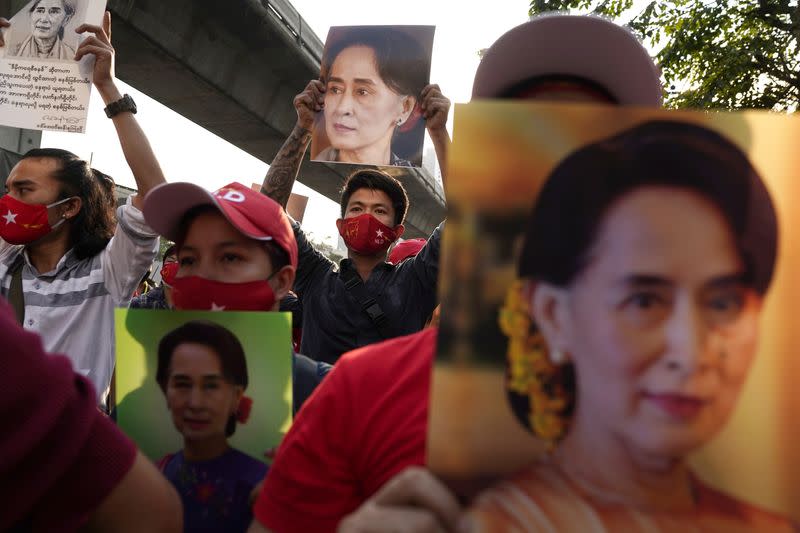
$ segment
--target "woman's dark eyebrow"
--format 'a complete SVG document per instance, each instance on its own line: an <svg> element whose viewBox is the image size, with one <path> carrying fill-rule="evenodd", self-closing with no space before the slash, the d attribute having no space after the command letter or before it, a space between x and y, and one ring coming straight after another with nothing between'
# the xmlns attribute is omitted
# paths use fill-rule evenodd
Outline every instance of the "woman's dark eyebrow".
<svg viewBox="0 0 800 533"><path fill-rule="evenodd" d="M219 249L222 248L227 248L239 246L242 246L244 243L236 241L225 241L215 245L215 248Z"/></svg>
<svg viewBox="0 0 800 533"><path fill-rule="evenodd" d="M171 377L172 380L177 381L191 381L192 378L190 376L182 374L173 374ZM202 379L207 380L213 381L222 380L223 376L219 374L210 374L202 376Z"/></svg>
<svg viewBox="0 0 800 533"><path fill-rule="evenodd" d="M670 280L660 276L648 274L631 274L624 277L620 280L619 285L626 286L636 286L671 288L675 284ZM718 276L705 283L704 286L708 288L721 288L735 286L740 286L745 284L745 274L742 272L735 273Z"/></svg>
<svg viewBox="0 0 800 533"><path fill-rule="evenodd" d="M376 84L372 79L364 78L355 78L352 82L366 85L375 86ZM329 77L327 82L336 82L344 84L345 80L339 77Z"/></svg>
<svg viewBox="0 0 800 533"><path fill-rule="evenodd" d="M743 272L739 272L715 277L704 285L709 288L727 288L747 285L746 280L746 274Z"/></svg>
<svg viewBox="0 0 800 533"><path fill-rule="evenodd" d="M668 288L673 286L675 284L670 280L660 276L649 274L630 274L621 278L618 284L624 286L638 286L659 287Z"/></svg>

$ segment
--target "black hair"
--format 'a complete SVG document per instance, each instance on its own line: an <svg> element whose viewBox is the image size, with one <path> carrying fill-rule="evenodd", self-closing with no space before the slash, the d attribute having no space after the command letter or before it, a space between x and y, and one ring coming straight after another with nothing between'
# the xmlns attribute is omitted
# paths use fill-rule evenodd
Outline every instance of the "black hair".
<svg viewBox="0 0 800 533"><path fill-rule="evenodd" d="M204 214L209 213L216 213L224 217L219 208L212 204L203 204L190 209L182 216L179 226L179 238L174 246L179 250L182 246L191 225L195 219ZM290 264L289 253L273 241L268 240L266 241L258 241L263 244L271 263L273 273L277 272L282 268Z"/></svg>
<svg viewBox="0 0 800 533"><path fill-rule="evenodd" d="M407 213L409 201L406 191L400 182L396 179L381 171L373 169L355 171L345 182L341 191L340 203L341 217L345 219L346 208L352 194L357 190L365 188L383 191L389 196L395 211L395 225L403 223Z"/></svg>
<svg viewBox="0 0 800 533"><path fill-rule="evenodd" d="M172 244L167 247L162 255L162 264L166 259L167 257L172 256L176 256L177 252L176 244Z"/></svg>
<svg viewBox="0 0 800 533"><path fill-rule="evenodd" d="M75 0L61 0L66 15L65 22L69 20L75 14L76 10ZM33 13L36 8L41 0L35 0L32 6L29 10L29 13ZM63 40L64 34L64 28L62 25L59 29L58 35L59 39Z"/></svg>
<svg viewBox="0 0 800 533"><path fill-rule="evenodd" d="M533 89L539 86L554 83L569 83L586 89L606 99L610 103L619 104L618 99L604 86L594 81L587 78L571 75L553 74L537 76L520 81L503 90L497 98L517 98L520 92Z"/></svg>
<svg viewBox="0 0 800 533"><path fill-rule="evenodd" d="M340 53L347 48L355 46L366 46L374 51L377 70L382 80L391 90L400 95L410 95L419 99L422 89L427 85L429 74L424 61L419 60L426 55L419 43L409 34L401 30L385 26L338 28L332 38L324 53L321 64L321 80L326 83L333 64Z"/></svg>
<svg viewBox="0 0 800 533"><path fill-rule="evenodd" d="M543 186L528 221L519 266L519 275L561 286L568 286L585 268L603 218L617 200L636 189L645 186L667 186L690 190L707 199L718 208L731 229L737 249L745 266L745 282L763 296L769 285L773 274L777 252L778 224L774 207L764 183L742 150L721 135L705 127L678 121L654 120L638 125L614 136L580 148L558 164Z"/></svg>
<svg viewBox="0 0 800 533"><path fill-rule="evenodd" d="M117 205L116 194L116 185L112 177L96 169L91 169L95 178L102 187L108 202L112 209L115 210Z"/></svg>
<svg viewBox="0 0 800 533"><path fill-rule="evenodd" d="M290 264L289 255L286 250L282 248L273 241L264 241L263 244L269 257L272 267L273 274L277 272L282 268Z"/></svg>
<svg viewBox="0 0 800 533"><path fill-rule="evenodd" d="M112 205L108 202L107 187L99 179L88 163L69 151L51 148L35 148L23 155L22 159L49 158L57 160L60 166L51 176L61 184L57 201L78 196L82 202L80 210L76 216L70 220L70 246L74 249L77 259L85 259L95 255L104 249L113 235L116 222Z"/></svg>
<svg viewBox="0 0 800 533"><path fill-rule="evenodd" d="M235 335L228 329L218 324L208 321L190 321L166 334L159 342L156 380L163 392L166 392L171 370L171 359L176 348L182 344L189 343L196 343L212 348L219 358L223 378L230 383L240 386L246 389L248 385L248 375L246 359L243 347ZM236 427L236 414L229 417L226 427L226 436L229 437L234 434Z"/></svg>

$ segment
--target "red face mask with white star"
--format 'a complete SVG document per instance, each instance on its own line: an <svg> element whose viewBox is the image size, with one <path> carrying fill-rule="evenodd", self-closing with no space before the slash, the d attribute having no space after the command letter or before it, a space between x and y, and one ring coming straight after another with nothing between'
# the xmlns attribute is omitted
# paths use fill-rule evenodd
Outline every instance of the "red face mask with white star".
<svg viewBox="0 0 800 533"><path fill-rule="evenodd" d="M11 244L22 245L36 241L45 236L64 223L64 218L51 227L48 220L48 209L70 200L70 197L48 205L36 204L29 204L16 199L7 194L0 199L0 238Z"/></svg>
<svg viewBox="0 0 800 533"><path fill-rule="evenodd" d="M167 287L172 287L177 275L180 264L176 261L172 261L164 263L160 271L162 281Z"/></svg>
<svg viewBox="0 0 800 533"><path fill-rule="evenodd" d="M374 255L380 252L384 252L397 238L395 230L385 225L368 212L355 217L343 219L340 228L340 234L348 248L361 255Z"/></svg>
<svg viewBox="0 0 800 533"><path fill-rule="evenodd" d="M242 311L270 311L275 303L275 294L268 281L263 280L241 283L229 283L211 280L197 276L177 277L172 282L172 297L175 307L180 310Z"/></svg>

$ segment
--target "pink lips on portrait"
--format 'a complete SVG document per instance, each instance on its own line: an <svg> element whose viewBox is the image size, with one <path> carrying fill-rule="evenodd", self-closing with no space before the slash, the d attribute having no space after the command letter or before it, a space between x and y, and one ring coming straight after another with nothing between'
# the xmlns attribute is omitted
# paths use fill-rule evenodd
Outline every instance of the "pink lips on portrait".
<svg viewBox="0 0 800 533"><path fill-rule="evenodd" d="M338 133L347 133L355 131L355 128L348 127L340 123L335 123L333 126L334 130Z"/></svg>
<svg viewBox="0 0 800 533"><path fill-rule="evenodd" d="M708 402L705 400L697 397L678 394L657 394L645 393L645 398L651 402L669 416L676 419L687 420L694 418Z"/></svg>
<svg viewBox="0 0 800 533"><path fill-rule="evenodd" d="M209 425L209 421L189 419L183 419L188 427L193 430L200 430L204 429Z"/></svg>

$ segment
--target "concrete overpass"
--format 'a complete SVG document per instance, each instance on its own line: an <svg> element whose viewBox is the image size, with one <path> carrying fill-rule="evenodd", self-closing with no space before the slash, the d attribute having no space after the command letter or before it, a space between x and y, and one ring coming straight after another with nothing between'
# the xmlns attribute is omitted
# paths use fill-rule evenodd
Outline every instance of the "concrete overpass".
<svg viewBox="0 0 800 533"><path fill-rule="evenodd" d="M291 100L311 78L318 76L323 44L287 0L109 0L107 5L113 16L113 41L117 51L117 77L189 119L263 161L270 163L297 119ZM444 202L441 188L426 170L391 168L390 172L403 182L412 201L408 219L410 236L427 235L444 216ZM338 191L344 178L354 167L306 162L302 165L299 178L302 183L338 202ZM0 0L0 13L14 13L27 3L22 0ZM186 157L207 158L214 154L187 153Z"/></svg>

